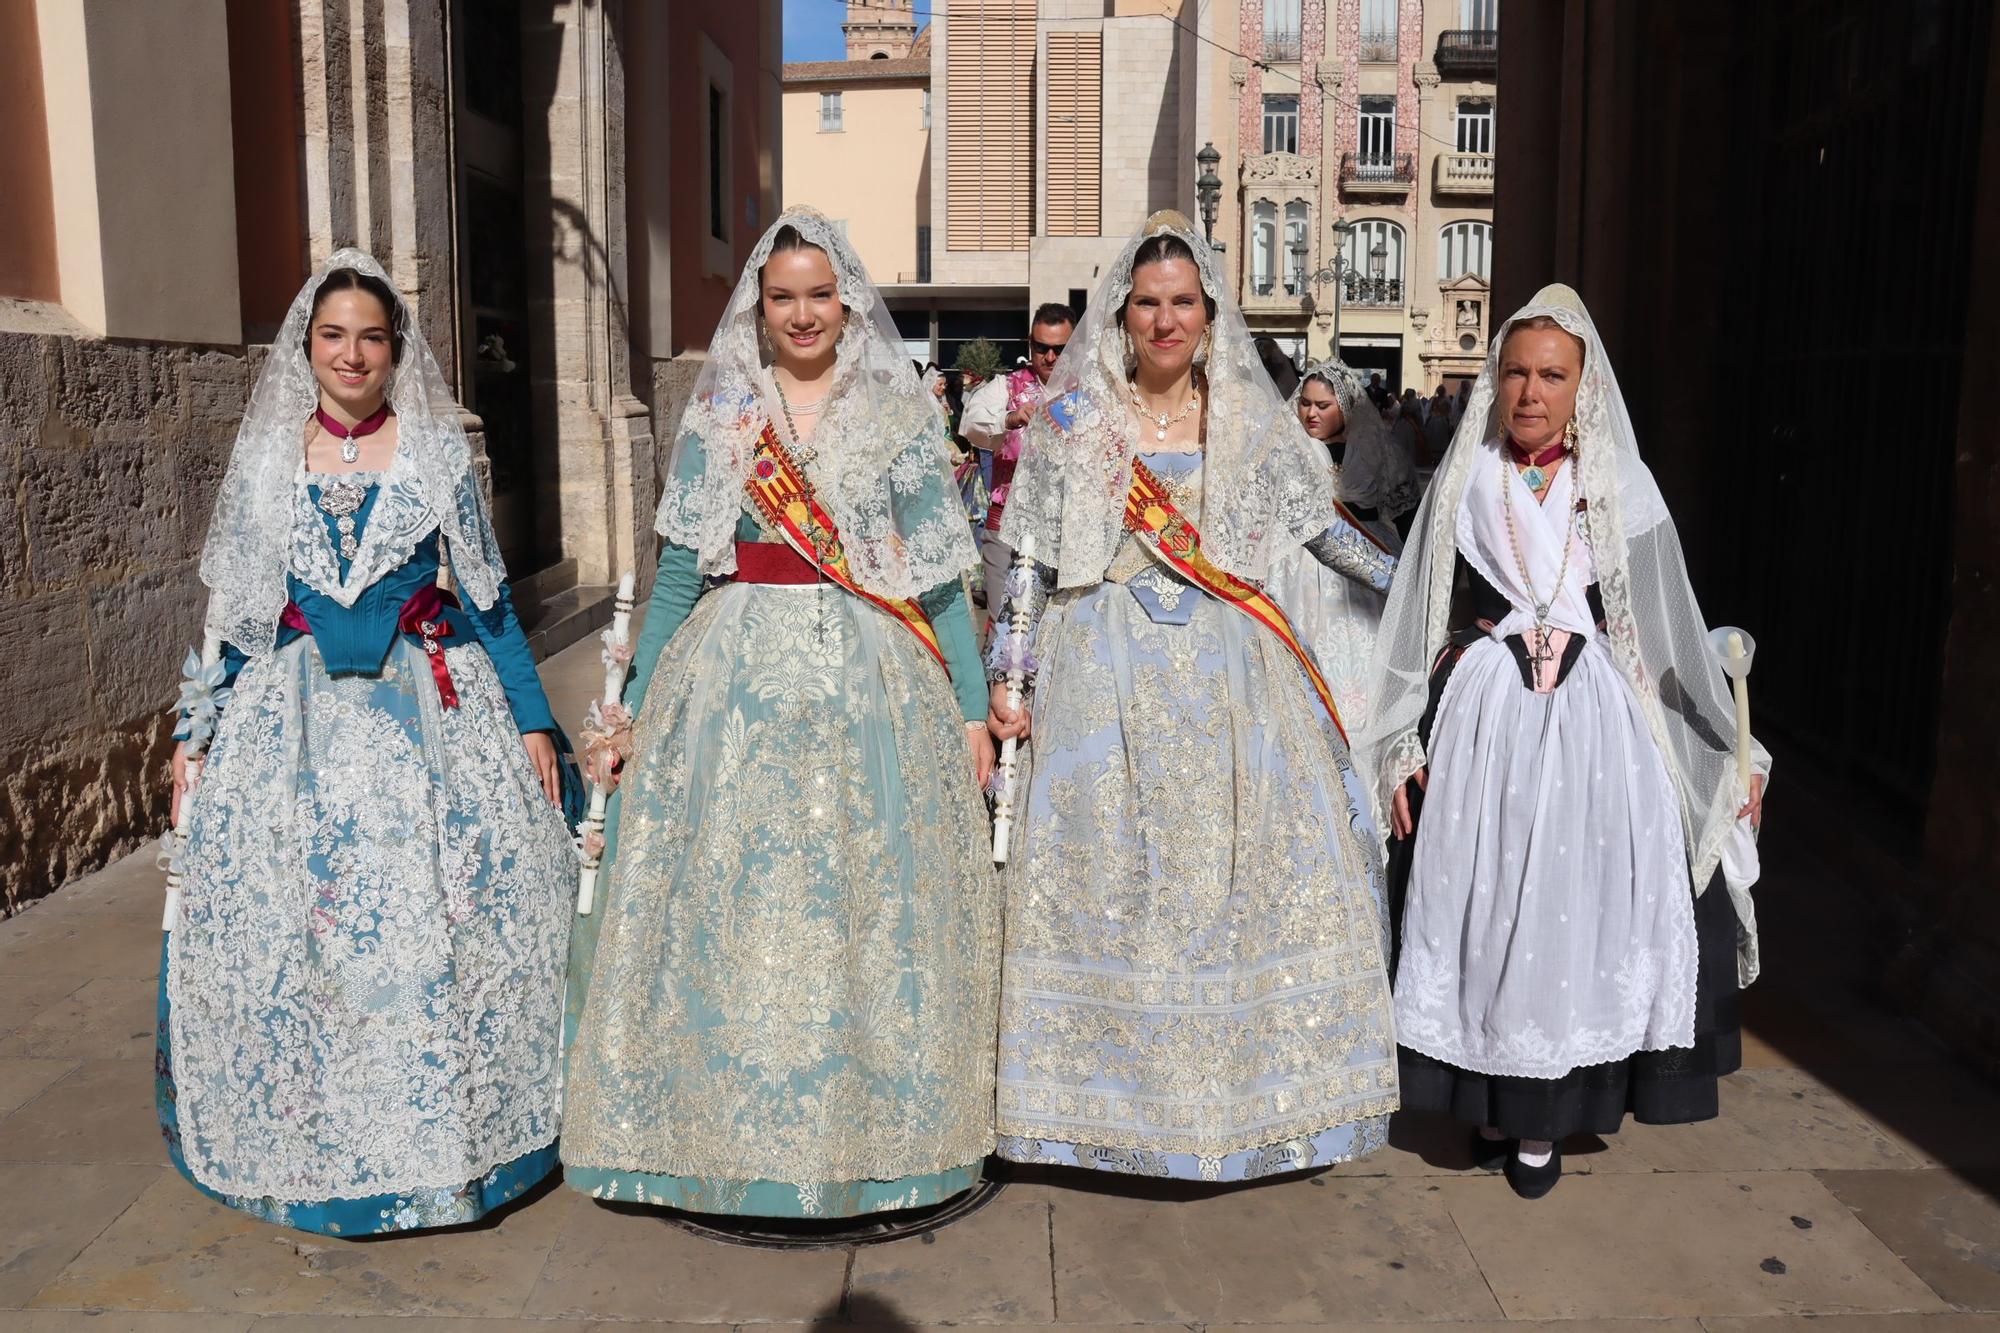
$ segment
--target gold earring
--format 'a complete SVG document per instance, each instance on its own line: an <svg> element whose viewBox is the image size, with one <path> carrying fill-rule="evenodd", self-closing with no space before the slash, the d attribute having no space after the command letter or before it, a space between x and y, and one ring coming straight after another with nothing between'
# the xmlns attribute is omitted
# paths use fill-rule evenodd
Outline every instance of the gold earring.
<svg viewBox="0 0 2000 1333"><path fill-rule="evenodd" d="M1568 451L1573 453L1578 450L1579 442L1579 431L1573 415L1566 424L1564 430L1564 436L1565 446Z"/></svg>
<svg viewBox="0 0 2000 1333"><path fill-rule="evenodd" d="M767 322L760 315L757 320L758 330L761 348L767 358L775 360L775 346L769 335Z"/></svg>
<svg viewBox="0 0 2000 1333"><path fill-rule="evenodd" d="M1136 348L1128 328L1120 330L1123 341L1123 360L1128 372L1136 368L1137 360Z"/></svg>
<svg viewBox="0 0 2000 1333"><path fill-rule="evenodd" d="M1195 358L1196 365L1205 365L1211 353L1213 333L1211 327L1205 330Z"/></svg>

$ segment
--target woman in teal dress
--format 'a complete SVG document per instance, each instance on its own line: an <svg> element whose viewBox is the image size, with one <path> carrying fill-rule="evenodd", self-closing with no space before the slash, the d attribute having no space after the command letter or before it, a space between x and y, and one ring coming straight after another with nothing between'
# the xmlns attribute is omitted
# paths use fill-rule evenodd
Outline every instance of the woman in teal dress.
<svg viewBox="0 0 2000 1333"><path fill-rule="evenodd" d="M165 940L159 992L156 1104L171 1161L200 1191L230 1206L299 1230L350 1236L468 1223L530 1188L556 1167L563 967L576 856L558 799L556 728L504 584L504 570L463 434L435 361L379 265L357 250L336 253L297 297L259 378L216 504L200 572L210 591L207 634L224 655L192 685L176 756L177 798L185 799L186 741L212 739L176 860L183 891ZM448 564L458 592L438 586Z"/></svg>
<svg viewBox="0 0 2000 1333"><path fill-rule="evenodd" d="M984 683L961 574L977 560L952 477L949 443L876 291L835 225L810 210L792 209L761 239L719 328L677 440L659 513L663 552L626 699L631 730L611 743L625 761L607 832L611 865L607 897L573 934L565 1179L593 1196L716 1214L826 1218L935 1204L972 1186L991 1147L999 914L981 786L992 766Z"/></svg>

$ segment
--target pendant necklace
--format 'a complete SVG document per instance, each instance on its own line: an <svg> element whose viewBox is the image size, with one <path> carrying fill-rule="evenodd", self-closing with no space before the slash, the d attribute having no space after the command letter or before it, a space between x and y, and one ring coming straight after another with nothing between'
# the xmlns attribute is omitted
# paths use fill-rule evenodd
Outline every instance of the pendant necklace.
<svg viewBox="0 0 2000 1333"><path fill-rule="evenodd" d="M1548 466L1562 459L1568 447L1560 442L1536 454L1531 455L1510 439L1506 447L1519 462L1527 465L1520 470L1520 474L1531 490L1539 496L1549 484Z"/></svg>
<svg viewBox="0 0 2000 1333"><path fill-rule="evenodd" d="M802 466L816 458L817 451L801 438L794 417L794 411L816 413L823 408L830 394L813 403L801 405L796 408L790 403L781 381L774 373L770 378L779 399L781 410L787 426L792 447L797 451L798 461Z"/></svg>
<svg viewBox="0 0 2000 1333"><path fill-rule="evenodd" d="M1504 451L1500 456L1503 508L1510 543L1517 567L1534 608L1536 640L1530 655L1535 675L1539 679L1544 666L1554 660L1548 624L1551 603L1564 589L1576 538L1574 511L1566 528L1567 534L1558 576L1550 593L1545 598L1535 589L1518 537L1512 499L1512 467ZM1523 471L1520 475L1525 482L1529 475Z"/></svg>
<svg viewBox="0 0 2000 1333"><path fill-rule="evenodd" d="M340 459L345 464L352 465L358 462L359 439L378 431L389 417L389 406L385 401L377 410L351 427L345 426L321 407L315 408L315 415L320 427L340 440Z"/></svg>
<svg viewBox="0 0 2000 1333"><path fill-rule="evenodd" d="M1141 416L1152 423L1156 429L1156 440L1162 442L1166 440L1169 428L1184 419L1200 406L1201 398L1198 390L1193 391L1189 402L1179 412L1172 414L1151 412L1141 400L1136 384L1130 386L1132 403Z"/></svg>

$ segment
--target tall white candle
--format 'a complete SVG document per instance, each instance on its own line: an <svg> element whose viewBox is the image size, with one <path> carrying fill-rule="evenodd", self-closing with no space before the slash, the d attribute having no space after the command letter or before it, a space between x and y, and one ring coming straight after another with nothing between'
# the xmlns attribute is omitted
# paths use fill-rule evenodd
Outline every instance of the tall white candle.
<svg viewBox="0 0 2000 1333"><path fill-rule="evenodd" d="M1736 755L1739 783L1747 800L1750 789L1751 771L1751 737L1749 704L1747 690L1747 671L1732 672L1737 728ZM1728 635L1727 649L1731 659L1740 660L1746 656L1743 640L1739 632Z"/></svg>

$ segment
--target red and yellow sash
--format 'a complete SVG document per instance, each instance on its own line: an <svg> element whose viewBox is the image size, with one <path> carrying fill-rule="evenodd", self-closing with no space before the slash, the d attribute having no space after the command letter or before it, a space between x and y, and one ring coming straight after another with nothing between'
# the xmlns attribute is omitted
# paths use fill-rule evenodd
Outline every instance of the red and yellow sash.
<svg viewBox="0 0 2000 1333"><path fill-rule="evenodd" d="M761 514L797 552L834 583L890 613L911 630L941 667L946 665L935 630L915 599L888 599L869 592L854 581L836 526L814 498L811 486L778 439L772 424L767 423L758 440L746 489Z"/></svg>
<svg viewBox="0 0 2000 1333"><path fill-rule="evenodd" d="M1125 516L1126 526L1173 569L1225 604L1236 607L1270 629L1296 658L1344 742L1348 739L1328 685L1282 609L1264 591L1216 566L1202 553L1198 529L1174 506L1167 490L1143 462L1135 457Z"/></svg>

